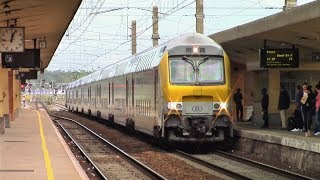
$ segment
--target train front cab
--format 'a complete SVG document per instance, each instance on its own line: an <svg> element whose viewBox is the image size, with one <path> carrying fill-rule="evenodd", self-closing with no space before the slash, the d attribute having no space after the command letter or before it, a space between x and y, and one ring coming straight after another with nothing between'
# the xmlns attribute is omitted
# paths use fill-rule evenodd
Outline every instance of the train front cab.
<svg viewBox="0 0 320 180"><path fill-rule="evenodd" d="M186 62L186 60L182 60L183 56L170 56L169 58L167 53L160 64L161 83L163 96L162 113L162 125L154 129L162 129L162 134L168 141L185 142L211 142L224 141L226 137L233 137L233 124L230 117L230 111L228 106L228 102L230 97L230 63L228 58L224 53L219 56L211 56L202 63L209 69L199 68L198 71L204 70L207 73L213 72L218 74L209 74L205 77L207 78L220 76L216 79L210 79L213 80L217 80L217 82L211 83L203 83L199 82L189 83L184 82L180 83L176 78L187 77L184 75L194 71L191 66L190 62ZM199 56L188 56L187 58L197 64L209 56L201 56ZM211 70L209 66L214 65L216 63Z"/></svg>

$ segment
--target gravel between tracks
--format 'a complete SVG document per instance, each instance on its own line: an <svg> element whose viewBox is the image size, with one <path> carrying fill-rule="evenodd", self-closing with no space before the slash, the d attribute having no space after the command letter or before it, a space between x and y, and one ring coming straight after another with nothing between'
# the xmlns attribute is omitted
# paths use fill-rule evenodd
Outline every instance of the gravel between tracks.
<svg viewBox="0 0 320 180"><path fill-rule="evenodd" d="M95 163L100 170L110 179L131 179L129 178L138 179L150 179L142 173L124 159L120 157L112 150L102 142L92 135L85 130L81 128L76 124L72 122L61 120L63 121L59 121L72 135L75 140L87 154Z"/></svg>
<svg viewBox="0 0 320 180"><path fill-rule="evenodd" d="M50 110L53 114L74 119L91 129L98 134L104 138L108 140L141 162L145 164L160 174L169 179L222 179L215 175L208 173L193 166L178 158L174 158L170 153L163 151L135 137L104 125L73 113L65 111L57 111L57 109L51 106Z"/></svg>

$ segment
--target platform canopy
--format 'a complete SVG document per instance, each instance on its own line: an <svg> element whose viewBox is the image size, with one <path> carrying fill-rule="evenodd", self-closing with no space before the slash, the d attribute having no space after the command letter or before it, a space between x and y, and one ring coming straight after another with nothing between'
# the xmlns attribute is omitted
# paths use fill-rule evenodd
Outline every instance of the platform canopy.
<svg viewBox="0 0 320 180"><path fill-rule="evenodd" d="M48 65L63 36L81 3L83 0L0 0L0 27L7 27L8 23L12 23L16 19L16 27L25 27L25 48L34 48L34 43L33 39L37 39L37 48L39 39L46 40L47 44L47 48L41 49L41 68L46 68Z"/></svg>
<svg viewBox="0 0 320 180"><path fill-rule="evenodd" d="M300 57L312 60L312 54L320 52L320 1L316 1L293 8L267 17L245 24L223 31L210 35L209 37L220 43L231 58L232 61L247 64L247 61L254 59L259 62L259 49L264 47L264 40L267 40L265 44L271 48L291 48L293 44L294 46L300 49Z"/></svg>

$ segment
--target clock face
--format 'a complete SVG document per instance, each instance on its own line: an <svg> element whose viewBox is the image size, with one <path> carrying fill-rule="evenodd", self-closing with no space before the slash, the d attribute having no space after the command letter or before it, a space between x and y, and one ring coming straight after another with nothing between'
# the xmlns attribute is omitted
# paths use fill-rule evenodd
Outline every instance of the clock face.
<svg viewBox="0 0 320 180"><path fill-rule="evenodd" d="M24 50L24 28L18 27L1 27L0 30L0 39L1 37L0 44L0 52L23 52Z"/></svg>

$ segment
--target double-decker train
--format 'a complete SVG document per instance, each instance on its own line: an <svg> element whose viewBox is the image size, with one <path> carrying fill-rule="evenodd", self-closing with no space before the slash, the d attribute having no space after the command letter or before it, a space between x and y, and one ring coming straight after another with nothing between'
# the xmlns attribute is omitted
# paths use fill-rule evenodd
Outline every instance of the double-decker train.
<svg viewBox="0 0 320 180"><path fill-rule="evenodd" d="M69 110L76 111L101 118L153 136L157 138L163 138L169 141L188 142L211 142L222 141L227 137L233 137L233 124L230 117L229 97L231 92L230 81L230 60L220 45L204 35L196 33L188 33L129 57L73 82L68 85L66 92L66 106Z"/></svg>

